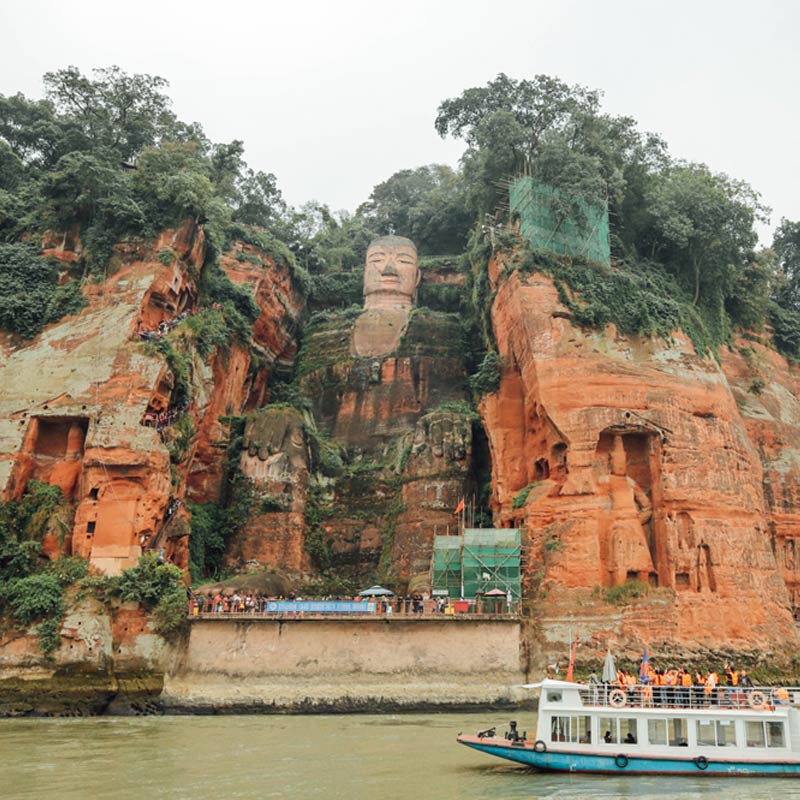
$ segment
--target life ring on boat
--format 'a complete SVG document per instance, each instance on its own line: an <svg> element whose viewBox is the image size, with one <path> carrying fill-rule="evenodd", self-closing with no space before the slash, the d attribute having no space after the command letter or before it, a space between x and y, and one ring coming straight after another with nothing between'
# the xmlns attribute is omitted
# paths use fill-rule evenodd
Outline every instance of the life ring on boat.
<svg viewBox="0 0 800 800"><path fill-rule="evenodd" d="M533 748L536 752L541 753L546 752L547 748L546 743L542 740L537 740L534 744Z"/></svg>
<svg viewBox="0 0 800 800"><path fill-rule="evenodd" d="M624 754L617 754L614 759L615 763L618 768L623 769L628 765L629 761L628 757Z"/></svg>
<svg viewBox="0 0 800 800"><path fill-rule="evenodd" d="M702 770L706 770L708 766L708 761L706 757L701 755L695 758L694 762L698 769Z"/></svg>
<svg viewBox="0 0 800 800"><path fill-rule="evenodd" d="M756 710L762 710L766 705L767 699L763 691L758 690L750 691L747 697L748 703L750 707Z"/></svg>
<svg viewBox="0 0 800 800"><path fill-rule="evenodd" d="M615 689L610 692L608 701L610 706L617 708L621 708L625 706L627 701L626 695L624 691L620 689Z"/></svg>

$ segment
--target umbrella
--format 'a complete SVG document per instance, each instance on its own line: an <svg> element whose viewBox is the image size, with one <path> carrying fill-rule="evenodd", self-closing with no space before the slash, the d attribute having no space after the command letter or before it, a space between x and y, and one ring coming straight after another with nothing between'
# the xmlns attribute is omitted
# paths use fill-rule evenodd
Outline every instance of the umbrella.
<svg viewBox="0 0 800 800"><path fill-rule="evenodd" d="M376 596L392 596L395 594L390 590L378 585L376 585L360 592L359 596L365 597Z"/></svg>
<svg viewBox="0 0 800 800"><path fill-rule="evenodd" d="M500 589L496 588L484 593L484 597L507 597L507 592Z"/></svg>
<svg viewBox="0 0 800 800"><path fill-rule="evenodd" d="M617 679L617 671L614 659L609 647L606 655L603 668L602 677L602 681L605 683L614 683Z"/></svg>

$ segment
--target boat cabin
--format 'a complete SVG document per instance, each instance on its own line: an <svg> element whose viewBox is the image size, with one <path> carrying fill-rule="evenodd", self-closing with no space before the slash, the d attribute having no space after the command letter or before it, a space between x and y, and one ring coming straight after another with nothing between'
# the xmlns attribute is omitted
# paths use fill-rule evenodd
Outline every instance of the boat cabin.
<svg viewBox="0 0 800 800"><path fill-rule="evenodd" d="M573 752L624 751L632 756L637 752L680 756L680 747L715 758L732 755L734 749L747 754L748 758L773 760L792 751L792 742L800 743L800 714L795 707L795 699L800 703L800 691L787 693L787 702L777 702L773 690L752 688L745 691L732 687L720 687L713 695L695 694L689 691L695 687L670 687L670 692L654 692L668 687L636 687L633 692L602 684L584 685L549 680L542 682L536 740L555 750L566 748Z"/></svg>

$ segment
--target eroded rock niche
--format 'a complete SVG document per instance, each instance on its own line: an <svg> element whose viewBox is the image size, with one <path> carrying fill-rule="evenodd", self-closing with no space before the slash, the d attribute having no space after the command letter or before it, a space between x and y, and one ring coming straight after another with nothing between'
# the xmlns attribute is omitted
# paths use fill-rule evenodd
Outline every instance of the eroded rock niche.
<svg viewBox="0 0 800 800"><path fill-rule="evenodd" d="M604 504L598 529L604 585L618 585L628 580L637 579L655 586L659 586L659 555L664 553L663 524L657 524L653 505L654 475L658 481L660 452L657 436L647 433L606 430L600 436L595 454L598 494Z"/></svg>
<svg viewBox="0 0 800 800"><path fill-rule="evenodd" d="M22 496L29 480L33 479L58 486L67 500L72 500L81 471L84 448L89 420L85 417L37 416L30 419L24 441L10 481L11 496L18 498Z"/></svg>

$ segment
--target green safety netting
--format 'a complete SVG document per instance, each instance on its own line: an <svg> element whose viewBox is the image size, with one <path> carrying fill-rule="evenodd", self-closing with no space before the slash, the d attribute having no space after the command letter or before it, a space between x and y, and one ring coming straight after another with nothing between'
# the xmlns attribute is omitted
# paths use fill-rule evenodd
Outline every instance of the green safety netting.
<svg viewBox="0 0 800 800"><path fill-rule="evenodd" d="M511 181L509 188L509 206L512 219L519 218L521 235L536 249L547 250L561 255L579 256L608 265L610 261L609 226L607 204L598 205L581 198L572 200L563 195L559 190L537 182L531 176L521 176ZM564 213L569 208L573 209L572 213Z"/></svg>
<svg viewBox="0 0 800 800"><path fill-rule="evenodd" d="M521 538L519 529L465 529L463 535L453 536L434 536L434 547L432 589L437 590L447 590L449 597L475 598L477 594L499 589L511 593L513 600L520 600L520 579Z"/></svg>

